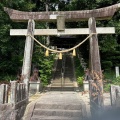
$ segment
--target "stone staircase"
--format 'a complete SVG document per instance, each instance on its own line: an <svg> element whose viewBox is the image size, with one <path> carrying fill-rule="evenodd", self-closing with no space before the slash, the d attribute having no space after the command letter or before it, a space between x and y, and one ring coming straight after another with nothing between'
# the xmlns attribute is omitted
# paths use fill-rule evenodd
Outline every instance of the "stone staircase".
<svg viewBox="0 0 120 120"><path fill-rule="evenodd" d="M86 114L85 106L81 104L84 102L82 101L79 96L78 98L78 93L74 92L47 92L46 95L42 96L40 100L35 104L34 110L32 115L31 120L83 120L85 118Z"/></svg>
<svg viewBox="0 0 120 120"><path fill-rule="evenodd" d="M75 86L76 81L75 83L74 66L73 57L69 54L66 55L62 57L64 57L63 60L57 60L57 64L53 79L49 88L50 90L46 92L43 96L41 96L39 100L35 103L33 112L30 120L85 120L86 118L86 110L85 105L81 98L80 97L79 92L75 92L75 88L78 86ZM61 70L63 74L61 74Z"/></svg>
<svg viewBox="0 0 120 120"><path fill-rule="evenodd" d="M62 60L59 60L58 58L57 62L56 71L54 73L54 77L52 81L51 82L50 90L53 91L61 91L59 90L64 91L73 91L77 89L78 87L76 83L75 78L74 63L72 55L68 54L64 55Z"/></svg>

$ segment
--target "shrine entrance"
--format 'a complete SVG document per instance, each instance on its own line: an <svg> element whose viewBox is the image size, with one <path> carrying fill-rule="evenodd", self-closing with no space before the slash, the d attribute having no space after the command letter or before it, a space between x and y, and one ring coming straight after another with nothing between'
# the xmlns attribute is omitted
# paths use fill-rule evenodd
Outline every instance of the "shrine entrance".
<svg viewBox="0 0 120 120"><path fill-rule="evenodd" d="M74 56L75 54L75 50L86 41L89 39L90 47L89 53L90 55L89 59L90 63L89 68L93 77L91 82L90 80L90 94L91 104L95 106L97 108L102 108L103 106L103 90L102 75L100 59L99 50L98 39L97 34L114 34L115 32L115 28L113 27L96 27L96 20L106 20L111 18L114 14L120 7L120 4L116 4L111 6L103 8L93 10L73 11L60 11L40 12L24 12L6 8L3 9L8 13L10 17L13 21L17 22L21 21L24 22L28 21L28 28L26 29L11 29L10 31L10 35L13 36L26 36L26 40L25 47L23 65L22 74L24 77L24 81L27 87L30 76L31 66L32 55L33 49L34 40L35 41L44 48L46 49L46 55L50 52L55 52L59 54L61 60L62 58L62 53L67 53L65 52L73 51ZM59 50L50 49L50 48L41 44L34 36L38 36L37 35L41 36L42 35L52 36L77 35L87 35L87 36L84 40L80 42L75 46L71 48L64 50L59 51ZM71 22L82 21L80 20L84 20L88 21L88 28L71 28L69 29L65 28L65 22ZM35 21L44 22L57 22L57 28L55 29L35 29ZM94 96L93 97L93 93L98 93ZM28 89L29 88L25 89L28 90ZM98 97L97 98L97 99L94 98Z"/></svg>

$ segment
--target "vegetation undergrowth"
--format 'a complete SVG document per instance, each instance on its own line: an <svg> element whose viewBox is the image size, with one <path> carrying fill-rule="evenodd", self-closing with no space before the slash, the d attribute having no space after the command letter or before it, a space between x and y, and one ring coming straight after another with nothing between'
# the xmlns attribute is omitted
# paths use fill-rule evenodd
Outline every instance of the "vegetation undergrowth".
<svg viewBox="0 0 120 120"><path fill-rule="evenodd" d="M39 46L40 45L35 44L35 47L33 55L33 59L32 63L38 66L40 75L40 79L44 86L48 85L51 79L52 75L52 69L54 62L55 56L57 55L53 54L48 54L50 55L46 57L45 54L45 50ZM44 42L45 40L46 39L42 37L40 40L42 41L40 42Z"/></svg>
<svg viewBox="0 0 120 120"><path fill-rule="evenodd" d="M77 82L79 85L80 86L82 87L83 85L84 74L84 70L80 64L80 60L76 57L75 58L75 70Z"/></svg>
<svg viewBox="0 0 120 120"><path fill-rule="evenodd" d="M40 65L40 71L39 69L40 75L40 79L42 82L44 86L48 85L51 79L52 75L52 69L54 62L54 56L56 55L52 54L48 57L44 57L44 58L43 62L42 59L39 65Z"/></svg>
<svg viewBox="0 0 120 120"><path fill-rule="evenodd" d="M0 81L5 82L9 82L11 80L16 80L16 75L10 75L6 73L6 76L5 74L1 75L0 76Z"/></svg>
<svg viewBox="0 0 120 120"><path fill-rule="evenodd" d="M120 77L119 75L116 79L115 74L115 72L113 71L106 71L104 74L104 92L110 92L110 88L111 84L116 85L120 85Z"/></svg>

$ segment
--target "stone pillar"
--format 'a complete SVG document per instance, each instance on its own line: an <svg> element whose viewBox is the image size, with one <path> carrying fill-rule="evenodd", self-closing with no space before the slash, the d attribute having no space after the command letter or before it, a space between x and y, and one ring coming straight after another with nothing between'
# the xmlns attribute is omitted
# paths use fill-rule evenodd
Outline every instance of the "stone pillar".
<svg viewBox="0 0 120 120"><path fill-rule="evenodd" d="M4 99L5 93L4 95L5 88L5 84L1 84L3 85L0 85L0 104L4 104Z"/></svg>
<svg viewBox="0 0 120 120"><path fill-rule="evenodd" d="M119 75L119 67L115 67L116 77L120 76Z"/></svg>
<svg viewBox="0 0 120 120"><path fill-rule="evenodd" d="M17 94L16 96L17 92L17 82L15 81L11 81L11 97L10 95L11 99L11 103L14 104L18 103L17 102Z"/></svg>
<svg viewBox="0 0 120 120"><path fill-rule="evenodd" d="M103 104L103 89L102 74L101 68L100 57L99 50L98 41L97 34L95 34L91 36L90 39L90 70L92 74L93 84L92 84L89 86L91 86L90 89L90 94L91 92L90 96L91 112L91 113L93 116L96 115L100 115L102 111L104 105ZM89 28L89 34L94 33L96 33L96 22L94 17L92 17L91 18L90 17L88 22ZM94 87L93 83L94 84L95 84L97 88ZM93 96L93 94L96 94L96 96Z"/></svg>
<svg viewBox="0 0 120 120"><path fill-rule="evenodd" d="M93 70L99 72L101 72L101 68L100 57L99 52L98 39L96 34L94 36L93 34L90 38L90 70L93 71ZM91 34L92 33L96 33L96 24L95 18L91 17L91 19L90 17L88 22L89 28L89 33Z"/></svg>
<svg viewBox="0 0 120 120"><path fill-rule="evenodd" d="M50 36L47 36L46 39L46 45L49 46L50 42ZM46 8L46 12L49 12L49 6L47 2L45 6ZM50 23L46 22L46 29L49 29L49 24Z"/></svg>
<svg viewBox="0 0 120 120"><path fill-rule="evenodd" d="M33 51L34 40L29 36L28 37L27 35L25 44L24 57L23 61L22 74L23 80L26 85L26 93L27 91L26 95L28 92L28 83L30 78L31 68L32 57ZM34 36L34 32L35 24L34 20L30 19L28 22L27 34L29 34L33 36Z"/></svg>

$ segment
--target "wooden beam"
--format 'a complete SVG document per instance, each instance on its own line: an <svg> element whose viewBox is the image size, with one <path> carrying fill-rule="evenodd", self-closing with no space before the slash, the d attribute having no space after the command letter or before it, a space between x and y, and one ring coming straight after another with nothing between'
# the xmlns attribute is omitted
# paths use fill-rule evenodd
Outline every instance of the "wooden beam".
<svg viewBox="0 0 120 120"><path fill-rule="evenodd" d="M5 11L9 14L10 18L11 19L18 22L21 21L29 21L27 20L32 19L40 21L51 22L56 21L56 16L59 15L63 15L65 16L65 20L68 21L74 21L87 20L91 17L95 17L97 19L102 20L106 19L111 18L118 9L119 7L120 9L120 3L107 7L91 10L87 10L73 11L58 11L36 12L28 12L20 11L4 7L4 11Z"/></svg>
<svg viewBox="0 0 120 120"><path fill-rule="evenodd" d="M89 29L87 28L75 28L73 29L64 29L66 30L62 32L58 32L57 29L35 29L34 35L59 35L57 36L62 35L82 35L89 34ZM115 28L113 27L99 27L96 29L98 34L114 34L115 32ZM10 29L10 35L13 36L22 36L27 35L27 29Z"/></svg>

